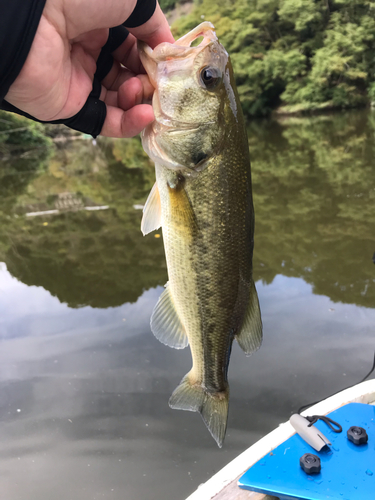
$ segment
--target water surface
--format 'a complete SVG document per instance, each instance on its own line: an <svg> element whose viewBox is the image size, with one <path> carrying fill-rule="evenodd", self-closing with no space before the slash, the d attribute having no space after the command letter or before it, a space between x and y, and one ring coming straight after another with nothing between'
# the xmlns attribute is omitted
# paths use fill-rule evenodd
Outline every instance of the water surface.
<svg viewBox="0 0 375 500"><path fill-rule="evenodd" d="M190 350L175 351L159 343L150 332L149 317L167 279L161 232L143 237L139 229L142 206L154 181L153 169L137 141L76 141L59 148L53 156L29 157L0 163L0 380L0 497L15 500L50 500L51 495L70 500L110 499L114 500L183 499L221 467L304 404L319 399L359 380L370 369L375 342L375 268L372 259L375 249L375 115L370 112L352 112L338 115L274 122L255 122L249 126L256 222L254 272L264 321L264 342L260 351L247 359L235 344L229 371L231 393L228 429L223 450L218 449L198 414L168 409L168 397L190 367Z"/></svg>

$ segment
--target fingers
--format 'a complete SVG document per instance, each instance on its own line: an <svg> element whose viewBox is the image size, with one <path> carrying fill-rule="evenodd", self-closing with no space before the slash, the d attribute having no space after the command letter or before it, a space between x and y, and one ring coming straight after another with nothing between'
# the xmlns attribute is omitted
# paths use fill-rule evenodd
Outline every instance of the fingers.
<svg viewBox="0 0 375 500"><path fill-rule="evenodd" d="M107 114L102 128L101 135L118 138L124 138L133 137L142 131L147 125L153 121L154 115L151 106L146 104L139 104L126 111L120 109L113 106L107 106Z"/></svg>
<svg viewBox="0 0 375 500"><path fill-rule="evenodd" d="M102 85L109 90L117 90L128 80L136 76L134 73L126 69L120 65L121 64L114 60L112 66L106 77L102 81ZM141 76L146 76L145 74Z"/></svg>
<svg viewBox="0 0 375 500"><path fill-rule="evenodd" d="M119 88L118 95L118 106L123 109L127 110L134 106L151 100L154 90L148 78L144 75L139 75L138 77L132 78L126 82Z"/></svg>
<svg viewBox="0 0 375 500"><path fill-rule="evenodd" d="M128 28L129 31L138 39L145 41L152 49L156 47L159 43L165 42L174 43L174 39L169 26L167 20L160 7L158 3L152 17L145 23L143 25L136 28Z"/></svg>
<svg viewBox="0 0 375 500"><path fill-rule="evenodd" d="M104 101L107 106L107 114L102 128L101 135L115 137L133 137L143 130L147 125L153 121L154 117L151 105L141 103L146 100L150 100L153 92L153 88L150 83L147 77L142 75L142 78L138 77L131 78L121 85L118 91L109 91L103 87L100 100Z"/></svg>
<svg viewBox="0 0 375 500"><path fill-rule="evenodd" d="M125 34L121 31L121 27L127 34L125 39L118 47L113 50L109 47L107 50L108 43L103 47L97 60L97 70L96 75L103 83L105 87L112 90L116 88L116 90L120 87L123 82L139 73L145 73L140 61L136 43L136 39L133 35L129 34L123 26L119 26L108 31L111 39L122 37ZM115 39L112 45L115 45Z"/></svg>
<svg viewBox="0 0 375 500"><path fill-rule="evenodd" d="M130 33L127 38L122 45L115 50L112 55L117 61L127 68L132 71L136 74L144 72L139 56L137 46L137 38Z"/></svg>
<svg viewBox="0 0 375 500"><path fill-rule="evenodd" d="M63 121L68 121L71 127L91 133L95 136L100 132L102 135L116 137L131 137L137 134L154 119L152 107L144 102L150 102L154 90L146 75L140 61L137 46L137 39L142 39L153 48L161 42L174 42L168 23L158 4L151 18L138 28L129 28L130 33L124 40L118 39L120 46L114 45L102 51L110 37L108 27L113 26L118 27L132 14L137 0L112 0L112 6L109 10L106 2L102 2L98 9L92 9L92 0L56 0L57 5L64 5L64 9L53 9L52 0L47 0L44 15L67 45L71 45L71 49L64 67L66 76L64 80L60 79L60 88L64 86L65 92L58 94L59 112L55 114L50 111L51 118L61 120L60 115L72 117ZM99 91L96 96L92 86L93 81L99 84Z"/></svg>
<svg viewBox="0 0 375 500"><path fill-rule="evenodd" d="M174 39L167 21L158 4L157 5L154 14L148 21L141 26L136 28L127 28L130 33L126 39L112 54L115 59L124 66L136 74L144 73L144 70L140 61L137 46L137 40L138 38L143 40L153 48L160 43L165 42L174 43Z"/></svg>
<svg viewBox="0 0 375 500"><path fill-rule="evenodd" d="M153 93L153 88L147 77L144 75L139 75L141 76L131 78L121 85L118 90L109 90L102 86L102 92L101 90L100 100L104 101L108 105L118 107L125 111L136 105L143 103L150 104Z"/></svg>
<svg viewBox="0 0 375 500"><path fill-rule="evenodd" d="M103 86L107 89L117 91L121 86L132 78L137 77L145 88L145 93L148 98L152 97L153 87L150 82L148 76L142 74L136 75L132 72L124 68L116 61L114 61L111 69L107 75L102 81Z"/></svg>

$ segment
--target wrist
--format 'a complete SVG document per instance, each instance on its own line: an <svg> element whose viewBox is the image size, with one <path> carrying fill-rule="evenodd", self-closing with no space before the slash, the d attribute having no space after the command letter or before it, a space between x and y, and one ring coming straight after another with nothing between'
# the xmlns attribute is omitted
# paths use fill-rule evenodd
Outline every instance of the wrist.
<svg viewBox="0 0 375 500"><path fill-rule="evenodd" d="M0 46L5 49L2 52L0 62L0 103L19 74L28 56L42 13L44 6L44 1L25 2L24 0L13 0L7 3L5 8L5 2L1 2L2 7L0 21Z"/></svg>

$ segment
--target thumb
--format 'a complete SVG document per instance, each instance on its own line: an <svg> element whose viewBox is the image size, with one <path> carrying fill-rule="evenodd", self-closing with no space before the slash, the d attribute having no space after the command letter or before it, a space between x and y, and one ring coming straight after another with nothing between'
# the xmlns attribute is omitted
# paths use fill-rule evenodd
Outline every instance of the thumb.
<svg viewBox="0 0 375 500"><path fill-rule="evenodd" d="M158 3L156 5L155 11L151 18L141 26L135 28L129 27L125 24L130 33L132 33L136 38L144 41L153 49L159 44L165 42L174 43L174 39L167 20Z"/></svg>

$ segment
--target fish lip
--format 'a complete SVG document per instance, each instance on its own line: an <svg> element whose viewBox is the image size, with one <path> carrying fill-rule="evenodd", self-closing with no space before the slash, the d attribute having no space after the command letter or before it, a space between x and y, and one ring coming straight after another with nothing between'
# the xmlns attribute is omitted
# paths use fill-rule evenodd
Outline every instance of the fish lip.
<svg viewBox="0 0 375 500"><path fill-rule="evenodd" d="M157 73L157 63L153 57L153 51L149 45L139 39L137 42L137 47L140 59L143 66L146 71L147 75L149 78L151 83L156 90L157 87L156 77Z"/></svg>
<svg viewBox="0 0 375 500"><path fill-rule="evenodd" d="M217 41L218 39L216 35L215 29L214 25L210 22L205 21L192 30L188 33L176 41L176 45L186 47L191 47L191 43L201 36L208 40L207 41L205 45L211 41ZM196 47L195 48L200 47L204 40Z"/></svg>
<svg viewBox="0 0 375 500"><path fill-rule="evenodd" d="M137 45L142 64L143 64L145 59L152 59L156 64L171 58L182 58L187 56L187 55L199 52L212 41L217 41L218 39L216 35L215 28L213 24L209 22L203 22L187 34L175 41L173 44L169 42L164 42L158 45L153 50L144 41L138 40ZM203 40L195 47L191 47L191 43L202 36Z"/></svg>
<svg viewBox="0 0 375 500"><path fill-rule="evenodd" d="M137 45L139 56L150 80L155 89L157 88L157 67L159 63L170 58L176 58L180 59L200 52L210 43L218 40L215 31L214 25L209 22L203 22L190 32L179 39L174 43L165 42L158 45L153 49L149 46L144 41L138 40ZM195 47L191 47L191 43L203 35L203 40Z"/></svg>

